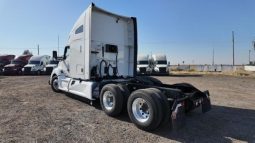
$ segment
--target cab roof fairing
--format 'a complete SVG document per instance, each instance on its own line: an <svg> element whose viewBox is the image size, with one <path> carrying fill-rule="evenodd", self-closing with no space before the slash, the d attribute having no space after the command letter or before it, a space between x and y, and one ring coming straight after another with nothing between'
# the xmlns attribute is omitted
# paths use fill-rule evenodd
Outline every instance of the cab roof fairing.
<svg viewBox="0 0 255 143"><path fill-rule="evenodd" d="M92 11L96 11L104 13L115 17L118 19L124 19L128 20L126 21L131 20L132 17L129 17L116 14L113 13L105 10L94 5L96 4L92 3L79 17L72 28L72 29L69 34L68 38L68 42L67 45L70 45L71 37L74 33L76 28L77 28L83 24L84 23L84 19L87 11L90 10L92 13Z"/></svg>

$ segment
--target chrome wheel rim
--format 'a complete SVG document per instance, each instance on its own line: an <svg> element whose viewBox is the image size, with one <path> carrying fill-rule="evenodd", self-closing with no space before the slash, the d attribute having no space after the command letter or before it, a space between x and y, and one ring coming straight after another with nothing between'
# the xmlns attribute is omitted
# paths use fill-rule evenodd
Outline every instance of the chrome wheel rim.
<svg viewBox="0 0 255 143"><path fill-rule="evenodd" d="M110 91L105 91L103 95L103 103L104 107L108 110L112 110L114 105L114 97L112 92Z"/></svg>
<svg viewBox="0 0 255 143"><path fill-rule="evenodd" d="M140 98L137 98L133 101L132 106L132 112L136 120L138 120L138 121L143 123L147 121L148 121L149 117L150 119L150 114L149 110L150 108L146 101L144 99Z"/></svg>
<svg viewBox="0 0 255 143"><path fill-rule="evenodd" d="M53 80L53 86L55 90L58 90L58 79L57 78Z"/></svg>

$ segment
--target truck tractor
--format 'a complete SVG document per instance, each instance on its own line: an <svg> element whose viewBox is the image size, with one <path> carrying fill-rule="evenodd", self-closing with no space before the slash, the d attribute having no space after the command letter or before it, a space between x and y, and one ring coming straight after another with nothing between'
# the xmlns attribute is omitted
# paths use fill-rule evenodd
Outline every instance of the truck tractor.
<svg viewBox="0 0 255 143"><path fill-rule="evenodd" d="M37 56L32 56L29 61L27 65L24 66L24 68L22 68L22 71L24 75L39 75L44 74L45 70L44 72L46 66L49 62L50 58L50 56L46 55L41 55Z"/></svg>
<svg viewBox="0 0 255 143"><path fill-rule="evenodd" d="M15 57L15 55L0 55L0 76L3 72L3 69L5 65L12 63L11 62Z"/></svg>
<svg viewBox="0 0 255 143"><path fill-rule="evenodd" d="M5 75L21 75L22 73L22 69L28 62L28 60L33 56L31 55L21 55L19 56L13 60L12 60L10 64L4 66L3 73Z"/></svg>
<svg viewBox="0 0 255 143"><path fill-rule="evenodd" d="M139 74L150 75L153 69L152 70L152 66L151 61L149 55L139 55L137 61L137 73Z"/></svg>
<svg viewBox="0 0 255 143"><path fill-rule="evenodd" d="M107 11L96 6L92 3L80 16L74 25L69 35L68 42L64 50L63 60L59 62L58 66L52 71L49 82L53 91L68 93L83 97L88 99L92 105L95 100L99 101L103 111L110 116L118 116L126 110L131 121L140 129L148 131L152 131L169 122L173 124L183 124L185 116L186 113L200 106L203 113L208 112L211 108L210 96L208 91L201 91L192 85L187 83L171 84L173 85L165 84L155 78L144 76L137 76L137 54L138 48L137 25L137 21L135 17L130 17L124 16Z"/></svg>
<svg viewBox="0 0 255 143"><path fill-rule="evenodd" d="M161 74L168 75L169 73L169 67L168 67L166 55L162 54L156 54L152 55L152 61L154 66L153 67L153 73L155 74L159 74L163 75Z"/></svg>
<svg viewBox="0 0 255 143"><path fill-rule="evenodd" d="M46 75L50 75L51 74L53 69L56 68L59 62L57 55L57 51L53 51L52 54L52 56L50 60L49 64L47 64L44 70Z"/></svg>

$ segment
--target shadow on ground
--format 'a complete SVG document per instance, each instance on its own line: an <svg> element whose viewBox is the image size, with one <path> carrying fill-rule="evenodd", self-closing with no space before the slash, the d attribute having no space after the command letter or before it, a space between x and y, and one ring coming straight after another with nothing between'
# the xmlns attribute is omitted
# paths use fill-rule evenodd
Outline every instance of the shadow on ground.
<svg viewBox="0 0 255 143"><path fill-rule="evenodd" d="M161 127L155 131L151 132L152 133L165 138L182 142L227 142L238 141L255 142L255 110L235 108L222 106L213 105L212 110L204 114L199 110L199 108L187 114L185 125L179 129L171 129L170 122L166 127ZM122 121L131 123L131 122L126 111L125 113L115 118ZM89 104L88 100L84 100L84 98L79 98L79 96L67 95L70 97ZM93 106L100 111L101 109L99 101L95 101Z"/></svg>
<svg viewBox="0 0 255 143"><path fill-rule="evenodd" d="M250 142L255 142L255 110L243 109L235 108L220 106L213 106L211 111L207 113L203 114L197 110L192 112L187 115L186 122L185 126L183 128L176 130L172 130L166 127L158 130L154 132L154 134L170 139L182 142L231 142L235 140Z"/></svg>
<svg viewBox="0 0 255 143"><path fill-rule="evenodd" d="M161 127L152 133L165 138L182 142L231 142L236 141L255 142L255 110L244 109L234 108L221 106L217 106L213 105L212 110L204 114L198 109L187 114L185 125L179 129L172 129L170 123L167 126ZM127 114L125 114L116 118L122 121L131 122Z"/></svg>

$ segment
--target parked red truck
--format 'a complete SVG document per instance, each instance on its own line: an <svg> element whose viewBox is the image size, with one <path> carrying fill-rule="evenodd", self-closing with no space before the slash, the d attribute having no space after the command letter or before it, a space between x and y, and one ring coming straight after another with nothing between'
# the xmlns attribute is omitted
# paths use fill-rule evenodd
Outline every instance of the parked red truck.
<svg viewBox="0 0 255 143"><path fill-rule="evenodd" d="M23 55L19 56L13 60L12 60L10 64L4 66L3 73L5 75L17 75L22 74L22 69L28 62L28 60L34 55Z"/></svg>
<svg viewBox="0 0 255 143"><path fill-rule="evenodd" d="M10 64L11 62L15 57L15 55L0 55L0 73L1 75L4 67L4 66Z"/></svg>

